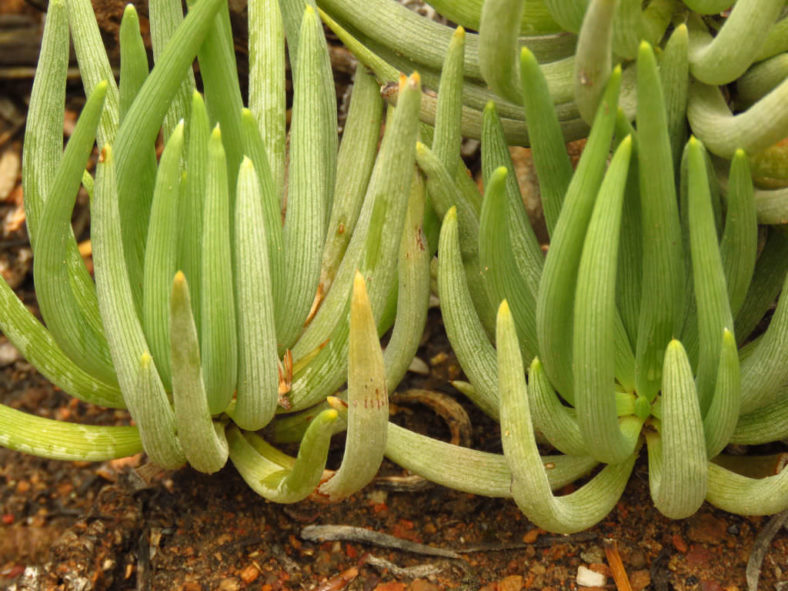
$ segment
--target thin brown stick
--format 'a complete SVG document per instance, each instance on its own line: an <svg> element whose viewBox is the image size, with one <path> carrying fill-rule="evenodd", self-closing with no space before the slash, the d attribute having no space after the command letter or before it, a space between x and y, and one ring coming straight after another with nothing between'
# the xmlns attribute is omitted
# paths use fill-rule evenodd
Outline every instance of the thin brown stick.
<svg viewBox="0 0 788 591"><path fill-rule="evenodd" d="M617 541L608 538L604 540L604 548L606 556L616 587L617 591L633 591L624 565L617 547Z"/></svg>

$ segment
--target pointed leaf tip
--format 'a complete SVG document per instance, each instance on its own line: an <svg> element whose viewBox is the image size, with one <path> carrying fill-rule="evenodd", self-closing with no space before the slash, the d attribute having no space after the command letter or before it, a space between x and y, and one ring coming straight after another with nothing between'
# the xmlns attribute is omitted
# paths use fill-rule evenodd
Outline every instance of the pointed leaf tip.
<svg viewBox="0 0 788 591"><path fill-rule="evenodd" d="M668 350L676 351L677 350L682 350L684 349L682 343L677 339L672 339L669 343L667 347Z"/></svg>
<svg viewBox="0 0 788 591"><path fill-rule="evenodd" d="M347 410L348 406L347 402L338 397L334 396L327 396L326 399L327 404L332 407L332 409L339 411L343 411Z"/></svg>
<svg viewBox="0 0 788 591"><path fill-rule="evenodd" d="M499 305L498 314L499 317L508 321L511 316L510 308L507 300L503 299Z"/></svg>

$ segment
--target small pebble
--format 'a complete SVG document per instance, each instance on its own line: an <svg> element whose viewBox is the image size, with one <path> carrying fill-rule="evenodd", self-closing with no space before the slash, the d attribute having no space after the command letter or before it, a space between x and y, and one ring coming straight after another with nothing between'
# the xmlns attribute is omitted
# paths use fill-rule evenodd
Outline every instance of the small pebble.
<svg viewBox="0 0 788 591"><path fill-rule="evenodd" d="M241 570L240 575L241 579L244 583L249 584L255 581L258 577L260 573L259 569L253 564L249 564Z"/></svg>
<svg viewBox="0 0 788 591"><path fill-rule="evenodd" d="M420 358L414 357L411 362L408 368L408 371L421 375L429 375L430 369L426 362Z"/></svg>
<svg viewBox="0 0 788 591"><path fill-rule="evenodd" d="M578 569L576 581L579 586L588 587L600 587L606 584L606 577L599 573L593 571L582 565L578 567Z"/></svg>
<svg viewBox="0 0 788 591"><path fill-rule="evenodd" d="M241 587L240 582L235 577L229 577L224 579L219 583L218 590L221 591L238 591Z"/></svg>
<svg viewBox="0 0 788 591"><path fill-rule="evenodd" d="M21 358L20 352L7 340L3 340L0 344L0 367L5 367L12 364Z"/></svg>
<svg viewBox="0 0 788 591"><path fill-rule="evenodd" d="M605 555L603 550L600 546L596 545L592 545L585 550L581 551L580 556L583 561L587 563L601 563L605 562Z"/></svg>

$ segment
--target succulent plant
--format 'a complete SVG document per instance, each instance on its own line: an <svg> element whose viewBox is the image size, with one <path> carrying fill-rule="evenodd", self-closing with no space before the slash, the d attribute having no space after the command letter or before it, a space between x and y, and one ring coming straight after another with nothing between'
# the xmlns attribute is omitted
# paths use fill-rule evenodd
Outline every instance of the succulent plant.
<svg viewBox="0 0 788 591"><path fill-rule="evenodd" d="M481 116L483 197L475 192L459 159L459 140L467 115L463 61L465 34L460 28L450 39L436 99L432 145L419 144L416 158L426 174L429 199L442 223L438 253L438 290L448 338L471 383L455 383L479 407L502 424L503 456L454 446L389 425L387 457L434 482L477 494L513 497L525 514L540 527L556 532L577 532L601 520L618 501L643 446L647 448L652 497L658 509L673 519L693 514L704 500L736 514L769 514L788 509L788 470L758 478L741 474L741 463L722 453L727 444L762 444L788 438L788 372L785 368L788 303L783 297L770 319L767 312L786 284L786 240L783 227L758 228L758 203L745 150L733 151L721 185L715 169L725 165L711 159L699 138L679 143L671 122L684 120L683 110L672 111L681 90L669 82L689 65L685 27L678 26L668 40L660 66L649 42L638 44L632 91L637 96L634 128L619 103L624 73L619 65L610 70L578 168L573 172L564 145L566 127L550 93L550 82L529 48L521 51L518 69L524 118L527 122L550 241L545 258L524 210L508 152L506 127L498 115L498 104L489 101ZM591 474L590 480L568 496L554 496L550 490ZM360 58L382 73L388 66L358 46ZM562 453L540 457L536 436ZM766 332L754 330L768 318ZM611 140L616 148L609 165Z"/></svg>
<svg viewBox="0 0 788 591"><path fill-rule="evenodd" d="M539 61L566 140L585 137L609 73L617 63L623 66L621 105L631 120L635 113L634 62L641 39L658 46L667 35L674 39L665 49L663 60L686 54L682 69L673 69L668 114L674 153L678 153L684 140L687 119L695 136L702 140L710 152L728 159L741 147L753 158L788 134L788 118L783 107L787 97L786 62L788 19L783 0L697 1L660 0L644 3L633 0L541 0L526 3L519 0L435 0L429 3L441 14L467 29L479 32L467 34L463 88L463 135L480 138L483 110L488 100L495 100L508 143L528 145L528 132L520 105L524 97L519 78L519 51L526 46ZM372 69L380 81L395 81L397 71L420 71L427 86L436 88L452 30L406 9L394 0L370 0L362 11L354 0L318 0L326 22L363 63ZM737 91L734 116L719 86L735 82ZM432 123L436 114L434 97L422 102L422 119ZM759 197L759 201L785 202L784 193ZM786 157L781 149L779 168L784 179Z"/></svg>
<svg viewBox="0 0 788 591"><path fill-rule="evenodd" d="M299 0L249 2L249 109L243 107L226 1L195 0L184 18L180 1L156 0L149 5L155 67L150 72L135 9L127 6L120 29L120 85L116 85L89 0L53 0L49 5L41 55L33 89L24 148L23 184L37 295L46 328L24 307L5 282L0 282L0 328L52 383L81 400L130 411L134 427L83 426L45 419L0 406L0 445L25 452L57 459L102 460L145 451L153 462L168 469L187 464L210 474L230 460L254 490L273 501L294 502L316 491L334 500L356 491L373 477L382 459L388 415L387 391L397 386L417 348L426 317L429 289L429 259L421 232L425 190L413 167L421 91L418 74L399 80L400 103L390 113L378 151L383 107L376 81L359 67L342 143L338 148L335 92L327 47L316 11ZM297 459L283 454L256 433L283 413L314 408L315 418L304 433ZM62 121L70 27L88 100L67 146L62 152ZM69 218L81 183L90 194L94 282L78 251ZM347 426L344 461L336 474L323 474L330 437ZM286 28L293 74L292 124L286 140L284 32ZM331 399L338 410L315 408L347 383L346 401ZM95 140L100 154L95 177L85 171ZM192 65L197 56L205 96L196 91ZM154 150L160 131L166 141L158 163ZM394 326L384 355L378 336Z"/></svg>

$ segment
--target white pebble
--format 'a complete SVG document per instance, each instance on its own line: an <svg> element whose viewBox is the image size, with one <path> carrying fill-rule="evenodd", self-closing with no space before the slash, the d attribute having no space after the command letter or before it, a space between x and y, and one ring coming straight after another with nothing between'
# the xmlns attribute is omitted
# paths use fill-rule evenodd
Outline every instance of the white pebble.
<svg viewBox="0 0 788 591"><path fill-rule="evenodd" d="M578 571L576 581L579 586L590 587L600 587L606 585L606 579L605 575L593 571L582 565L578 567Z"/></svg>

